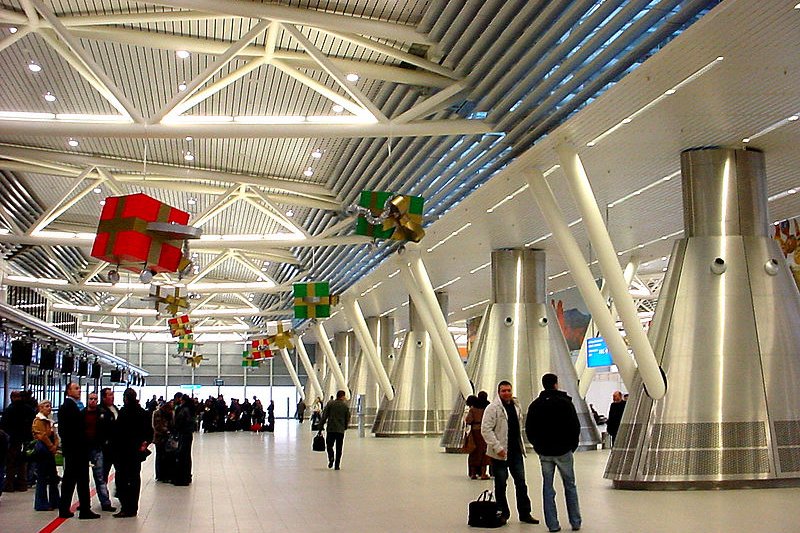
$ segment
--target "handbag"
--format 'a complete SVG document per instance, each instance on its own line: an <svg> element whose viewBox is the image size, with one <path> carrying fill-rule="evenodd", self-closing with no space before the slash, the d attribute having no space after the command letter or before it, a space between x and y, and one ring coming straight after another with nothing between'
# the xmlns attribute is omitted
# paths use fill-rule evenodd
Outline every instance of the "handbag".
<svg viewBox="0 0 800 533"><path fill-rule="evenodd" d="M474 439L471 434L471 432L466 433L464 443L462 449L463 453L470 454L475 450L477 446Z"/></svg>
<svg viewBox="0 0 800 533"><path fill-rule="evenodd" d="M179 446L179 440L177 436L172 434L167 437L164 443L164 448L166 452L174 452L178 450Z"/></svg>
<svg viewBox="0 0 800 533"><path fill-rule="evenodd" d="M494 499L492 491L486 490L474 501L468 504L468 525L473 527L490 528L497 528L503 526L506 522L503 518L501 512L497 503Z"/></svg>
<svg viewBox="0 0 800 533"><path fill-rule="evenodd" d="M35 461L40 451L37 449L37 445L40 441L36 439L26 442L23 446L23 454L28 461Z"/></svg>
<svg viewBox="0 0 800 533"><path fill-rule="evenodd" d="M313 439L312 446L313 451L326 451L325 439L321 430L317 434Z"/></svg>

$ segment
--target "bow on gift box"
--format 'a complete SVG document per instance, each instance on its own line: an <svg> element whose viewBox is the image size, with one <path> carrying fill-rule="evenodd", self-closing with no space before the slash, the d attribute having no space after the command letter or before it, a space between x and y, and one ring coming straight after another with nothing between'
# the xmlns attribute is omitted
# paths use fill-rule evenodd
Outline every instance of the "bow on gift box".
<svg viewBox="0 0 800 533"><path fill-rule="evenodd" d="M295 347L291 341L291 337L293 336L293 330L284 331L282 324L278 323L277 328L277 333L268 337L270 345L274 345L279 349L292 349Z"/></svg>
<svg viewBox="0 0 800 533"><path fill-rule="evenodd" d="M414 242L418 242L424 237L425 233L421 223L421 217L409 214L409 210L411 206L411 197L402 195L398 195L388 200L384 209L389 211L388 217L383 222L383 230L387 230L395 228L391 238L394 240L401 240Z"/></svg>
<svg viewBox="0 0 800 533"><path fill-rule="evenodd" d="M182 315L182 316L170 318L168 322L170 329L172 337L180 337L191 334L192 332L190 320L188 315Z"/></svg>
<svg viewBox="0 0 800 533"><path fill-rule="evenodd" d="M192 353L187 355L185 359L185 363L193 368L197 368L205 358L201 354Z"/></svg>
<svg viewBox="0 0 800 533"><path fill-rule="evenodd" d="M176 315L182 309L189 309L188 301L184 294L184 287L174 287L172 294L162 294L162 286L158 285L151 285L150 293L150 297L155 303L155 308L159 313L164 305L169 314Z"/></svg>

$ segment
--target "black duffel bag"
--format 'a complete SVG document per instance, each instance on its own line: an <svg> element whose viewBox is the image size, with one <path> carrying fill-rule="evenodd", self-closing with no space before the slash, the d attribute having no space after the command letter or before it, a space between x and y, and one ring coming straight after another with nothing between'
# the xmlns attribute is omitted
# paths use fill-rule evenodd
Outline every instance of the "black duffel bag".
<svg viewBox="0 0 800 533"><path fill-rule="evenodd" d="M486 490L474 501L469 503L468 512L468 525L473 527L492 528L497 528L505 525L506 521L503 519L502 514L496 501L494 501L493 494L491 490Z"/></svg>
<svg viewBox="0 0 800 533"><path fill-rule="evenodd" d="M312 451L326 451L326 446L325 439L321 430L317 434L313 439L312 444Z"/></svg>

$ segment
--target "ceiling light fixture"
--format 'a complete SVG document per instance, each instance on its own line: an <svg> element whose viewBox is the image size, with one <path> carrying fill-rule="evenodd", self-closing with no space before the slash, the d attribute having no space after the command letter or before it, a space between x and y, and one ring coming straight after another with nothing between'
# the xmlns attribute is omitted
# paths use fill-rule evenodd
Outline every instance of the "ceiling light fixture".
<svg viewBox="0 0 800 533"><path fill-rule="evenodd" d="M96 194L100 194L102 191L103 190L99 187L97 187L93 189L93 192Z"/></svg>
<svg viewBox="0 0 800 533"><path fill-rule="evenodd" d="M185 82L183 82L179 84L178 88L180 92L186 91L187 90L187 86Z"/></svg>
<svg viewBox="0 0 800 533"><path fill-rule="evenodd" d="M99 203L100 206L104 206L106 203L106 201L105 200L101 200Z"/></svg>
<svg viewBox="0 0 800 533"><path fill-rule="evenodd" d="M337 104L332 106L332 111L335 113L341 113L344 111L344 107L341 105Z"/></svg>
<svg viewBox="0 0 800 533"><path fill-rule="evenodd" d="M289 209L291 210L286 211L286 216L288 217L292 217L294 214L293 210Z"/></svg>
<svg viewBox="0 0 800 533"><path fill-rule="evenodd" d="M68 141L68 145L72 147L76 147L79 146L79 141L71 138Z"/></svg>
<svg viewBox="0 0 800 533"><path fill-rule="evenodd" d="M17 33L18 29L17 27L11 26L13 27L9 27L9 31L12 35L13 34Z"/></svg>
<svg viewBox="0 0 800 533"><path fill-rule="evenodd" d="M28 69L32 72L37 73L41 71L42 67L38 64L33 61L31 61L28 65Z"/></svg>
<svg viewBox="0 0 800 533"><path fill-rule="evenodd" d="M196 199L192 198L189 198L187 201L188 205L196 205L197 202Z"/></svg>
<svg viewBox="0 0 800 533"><path fill-rule="evenodd" d="M48 91L49 92L45 93L44 98L47 102L52 102L56 101L56 96L52 94L52 93Z"/></svg>
<svg viewBox="0 0 800 533"><path fill-rule="evenodd" d="M185 136L185 141L190 142L191 142L193 141L193 137L189 136L187 136L186 138Z"/></svg>
<svg viewBox="0 0 800 533"><path fill-rule="evenodd" d="M357 82L360 79L358 74L354 73L348 73L346 76L347 81L353 82Z"/></svg>
<svg viewBox="0 0 800 533"><path fill-rule="evenodd" d="M307 177L311 177L313 174L313 169L310 167L303 172L303 174Z"/></svg>
<svg viewBox="0 0 800 533"><path fill-rule="evenodd" d="M184 159L187 161L192 161L196 158L195 157L190 151L187 151L184 156Z"/></svg>
<svg viewBox="0 0 800 533"><path fill-rule="evenodd" d="M314 149L316 150L312 151L311 156L316 159L318 159L322 157L322 151L319 149Z"/></svg>
<svg viewBox="0 0 800 533"><path fill-rule="evenodd" d="M176 56L181 59L186 59L190 57L190 53L186 50L180 50L176 51Z"/></svg>

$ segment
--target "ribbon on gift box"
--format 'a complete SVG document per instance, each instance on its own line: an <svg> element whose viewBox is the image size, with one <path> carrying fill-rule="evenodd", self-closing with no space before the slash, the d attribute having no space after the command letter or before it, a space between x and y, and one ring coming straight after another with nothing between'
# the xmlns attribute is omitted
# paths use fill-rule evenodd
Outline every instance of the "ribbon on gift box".
<svg viewBox="0 0 800 533"><path fill-rule="evenodd" d="M182 287L174 287L172 294L166 294L162 293L162 286L158 285L151 285L150 292L150 297L155 303L155 309L160 312L163 306L169 314L176 315L182 309L188 309L189 306Z"/></svg>
<svg viewBox="0 0 800 533"><path fill-rule="evenodd" d="M187 334L180 337L178 341L178 351L182 353L188 352L192 352L195 346L193 336L192 334Z"/></svg>
<svg viewBox="0 0 800 533"><path fill-rule="evenodd" d="M197 368L205 358L202 355L193 353L188 356L185 359L186 364L191 366L193 368Z"/></svg>
<svg viewBox="0 0 800 533"><path fill-rule="evenodd" d="M172 337L179 337L190 334L192 333L191 324L190 320L188 315L181 315L183 316L174 317L169 319L168 322L170 329Z"/></svg>
<svg viewBox="0 0 800 533"><path fill-rule="evenodd" d="M319 318L325 318L330 316L331 312L331 306L337 304L333 302L339 299L330 295L329 282L315 282L313 283L297 283L293 285L294 307L294 316L296 319Z"/></svg>
<svg viewBox="0 0 800 533"><path fill-rule="evenodd" d="M404 241L418 242L423 238L425 233L422 227L422 217L424 201L422 197L414 196L398 195L389 192L373 191L362 191L358 205L348 207L347 212L359 215L356 227L356 234L370 236L378 239L390 239Z"/></svg>
<svg viewBox="0 0 800 533"><path fill-rule="evenodd" d="M395 228L390 239L405 241L418 242L424 237L425 233L422 224L422 198L401 195L397 195L388 201L385 208L389 210L389 215L383 223L382 229L386 231ZM412 201L419 204L420 214L411 213Z"/></svg>

